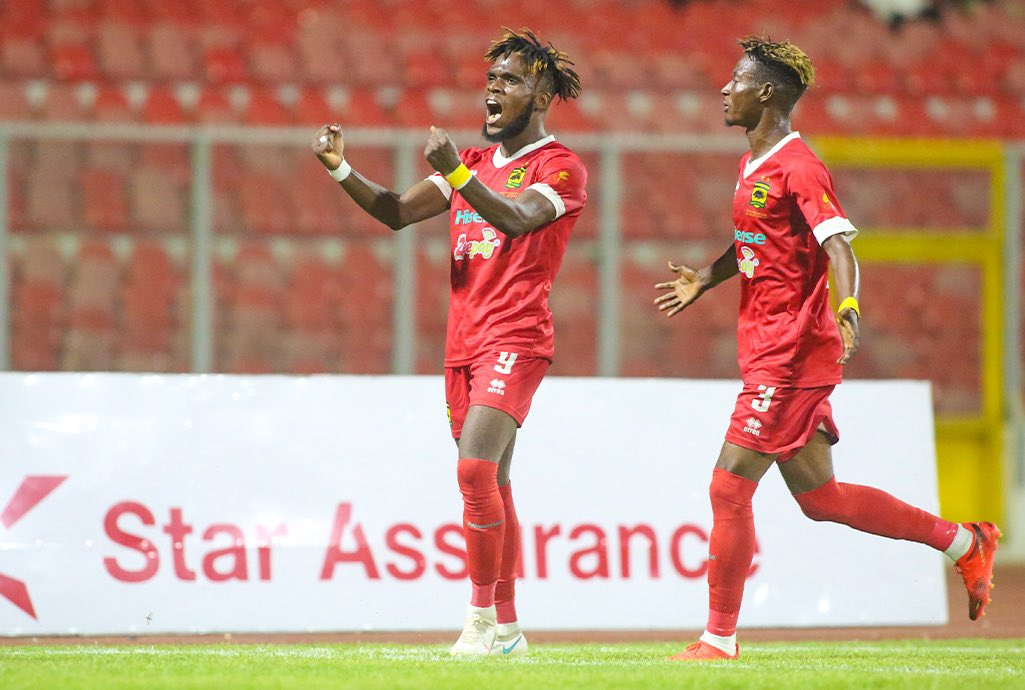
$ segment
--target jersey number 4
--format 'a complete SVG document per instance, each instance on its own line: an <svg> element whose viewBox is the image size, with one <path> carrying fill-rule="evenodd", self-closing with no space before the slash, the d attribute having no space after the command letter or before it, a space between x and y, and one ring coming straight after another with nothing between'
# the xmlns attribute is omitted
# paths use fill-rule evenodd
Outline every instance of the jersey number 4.
<svg viewBox="0 0 1025 690"><path fill-rule="evenodd" d="M768 410L772 401L772 397L776 391L776 387L767 387L761 384L758 388L763 393L757 398L751 401L751 407L756 411L765 413Z"/></svg>
<svg viewBox="0 0 1025 690"><path fill-rule="evenodd" d="M494 367L495 371L502 374L509 374L518 356L516 353L500 352L498 358L498 363Z"/></svg>

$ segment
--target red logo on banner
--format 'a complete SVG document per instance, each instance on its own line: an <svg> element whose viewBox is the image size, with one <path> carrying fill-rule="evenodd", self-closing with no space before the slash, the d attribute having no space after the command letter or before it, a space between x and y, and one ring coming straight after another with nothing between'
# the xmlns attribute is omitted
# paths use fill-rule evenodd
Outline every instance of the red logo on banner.
<svg viewBox="0 0 1025 690"><path fill-rule="evenodd" d="M0 523L5 529L9 529L64 481L68 476L31 476L26 476L0 515ZM36 615L25 582L0 574L0 595L35 619Z"/></svg>

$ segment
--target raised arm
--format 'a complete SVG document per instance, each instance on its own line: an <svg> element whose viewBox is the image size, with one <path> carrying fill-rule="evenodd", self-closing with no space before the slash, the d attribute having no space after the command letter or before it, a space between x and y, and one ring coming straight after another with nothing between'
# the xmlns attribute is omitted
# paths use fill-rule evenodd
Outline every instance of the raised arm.
<svg viewBox="0 0 1025 690"><path fill-rule="evenodd" d="M519 237L555 219L557 211L552 201L537 191L528 189L512 200L493 191L470 174L463 166L459 173L468 176L464 186L457 186L464 181L460 180L454 185L474 210L494 228L511 237ZM451 182L450 176L462 166L457 150L446 131L432 126L428 143L424 155L429 164Z"/></svg>
<svg viewBox="0 0 1025 690"><path fill-rule="evenodd" d="M839 302L839 306L836 320L842 338L844 350L837 363L846 364L857 351L860 344L859 328L860 310L858 303L858 296L860 289L860 271L857 260L847 236L841 233L830 236L822 245L829 257L833 280Z"/></svg>
<svg viewBox="0 0 1025 690"><path fill-rule="evenodd" d="M366 178L348 166L343 157L344 145L340 124L330 124L319 128L310 147L328 171L333 171L336 178L344 176L339 182L341 186L356 203L374 218L395 230L442 213L448 208L448 202L443 193L432 183L422 179L400 195Z"/></svg>
<svg viewBox="0 0 1025 690"><path fill-rule="evenodd" d="M739 273L734 245L732 243L717 260L704 268L697 270L683 264L678 265L668 262L669 268L680 276L674 280L655 284L655 289L670 290L654 300L660 311L666 311L666 316L671 317L678 313L695 301L706 291Z"/></svg>

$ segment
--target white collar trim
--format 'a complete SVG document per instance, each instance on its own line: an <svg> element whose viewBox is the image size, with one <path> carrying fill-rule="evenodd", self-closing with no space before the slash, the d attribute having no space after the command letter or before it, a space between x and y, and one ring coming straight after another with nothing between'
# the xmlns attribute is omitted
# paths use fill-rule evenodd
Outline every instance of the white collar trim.
<svg viewBox="0 0 1025 690"><path fill-rule="evenodd" d="M511 162L556 140L554 135L550 135L523 147L507 158L501 152L501 144L496 148L493 157L493 165L497 168L501 168Z"/></svg>
<svg viewBox="0 0 1025 690"><path fill-rule="evenodd" d="M792 140L801 138L799 131L793 131L782 139L765 154L757 159L751 159L745 164L744 177L746 178L750 175L763 163L784 146Z"/></svg>

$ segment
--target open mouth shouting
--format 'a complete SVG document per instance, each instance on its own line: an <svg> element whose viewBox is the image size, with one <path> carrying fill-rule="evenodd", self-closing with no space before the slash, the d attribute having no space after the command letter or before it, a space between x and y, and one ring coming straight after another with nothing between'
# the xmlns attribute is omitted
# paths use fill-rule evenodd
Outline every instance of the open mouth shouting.
<svg viewBox="0 0 1025 690"><path fill-rule="evenodd" d="M486 113L485 122L489 125L494 125L501 119L503 107L497 101L491 98L485 100Z"/></svg>

